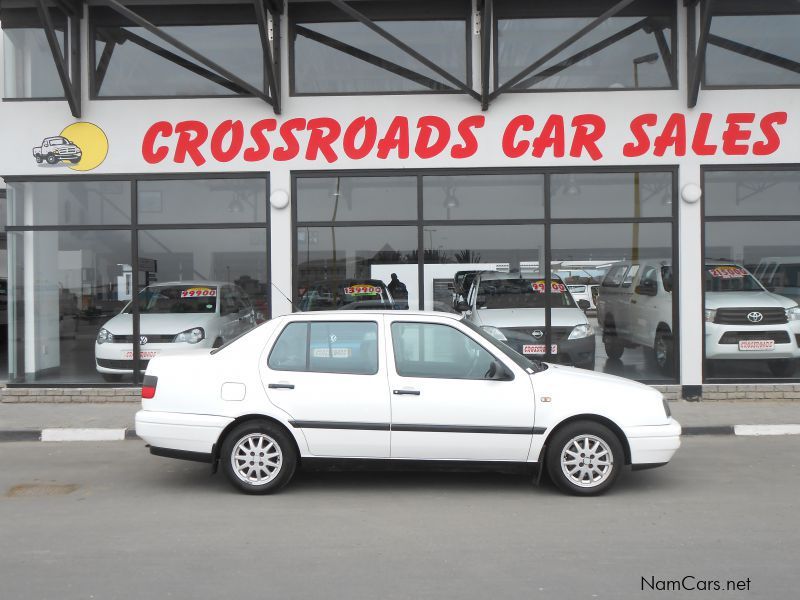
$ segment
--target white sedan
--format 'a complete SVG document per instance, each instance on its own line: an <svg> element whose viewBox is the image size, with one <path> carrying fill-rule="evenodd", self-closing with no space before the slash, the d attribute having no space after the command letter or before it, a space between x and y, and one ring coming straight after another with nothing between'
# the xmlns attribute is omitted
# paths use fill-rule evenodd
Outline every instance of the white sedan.
<svg viewBox="0 0 800 600"><path fill-rule="evenodd" d="M142 386L142 409L136 414L136 431L155 455L204 461L221 467L234 486L247 493L272 493L287 483L299 465L360 461L380 465L518 467L533 474L545 471L561 490L582 496L606 492L626 466L638 469L666 464L680 445L681 426L670 416L668 405L657 390L629 380L528 359L456 315L402 311L337 311L293 314L268 321L227 346L200 354L160 356L150 361Z"/></svg>

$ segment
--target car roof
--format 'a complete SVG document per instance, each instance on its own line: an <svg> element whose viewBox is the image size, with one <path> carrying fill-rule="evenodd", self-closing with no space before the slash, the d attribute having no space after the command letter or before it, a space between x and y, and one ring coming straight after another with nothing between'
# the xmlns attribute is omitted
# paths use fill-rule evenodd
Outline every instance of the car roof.
<svg viewBox="0 0 800 600"><path fill-rule="evenodd" d="M544 275L540 273L525 273L513 272L509 273L501 272L492 272L490 271L481 273L478 275L481 281L508 280L519 280L544 279ZM561 279L558 275L552 274L551 279L555 281L561 281Z"/></svg>
<svg viewBox="0 0 800 600"><path fill-rule="evenodd" d="M441 317L456 320L460 320L464 317L460 314L437 311L399 310L381 310L377 309L371 310L344 310L306 311L295 312L284 316L287 317L296 317L303 318L311 316L316 317L339 317L375 315L406 316L407 315L433 317Z"/></svg>
<svg viewBox="0 0 800 600"><path fill-rule="evenodd" d="M153 288L154 287L183 286L214 287L219 287L227 285L236 285L228 282L192 280L186 280L184 281L179 281L157 282L151 284L147 287Z"/></svg>

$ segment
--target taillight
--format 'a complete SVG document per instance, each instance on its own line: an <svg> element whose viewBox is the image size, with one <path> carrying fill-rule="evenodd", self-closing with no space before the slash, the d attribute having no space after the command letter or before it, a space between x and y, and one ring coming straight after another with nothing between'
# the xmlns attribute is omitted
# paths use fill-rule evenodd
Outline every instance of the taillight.
<svg viewBox="0 0 800 600"><path fill-rule="evenodd" d="M145 375L143 379L142 388L142 399L152 399L155 395L157 384L158 377L151 375Z"/></svg>

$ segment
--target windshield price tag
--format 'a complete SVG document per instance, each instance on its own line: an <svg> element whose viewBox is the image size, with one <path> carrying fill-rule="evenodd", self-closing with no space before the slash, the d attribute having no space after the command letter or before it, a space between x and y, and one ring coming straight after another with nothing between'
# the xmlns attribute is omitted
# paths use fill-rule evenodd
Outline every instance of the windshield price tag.
<svg viewBox="0 0 800 600"><path fill-rule="evenodd" d="M200 287L191 288L181 291L180 298L206 297L216 297L217 294L216 289L212 288Z"/></svg>
<svg viewBox="0 0 800 600"><path fill-rule="evenodd" d="M727 279L747 277L748 273L744 268L733 266L719 266L708 270L709 274L713 277Z"/></svg>
<svg viewBox="0 0 800 600"><path fill-rule="evenodd" d="M343 292L347 295L381 295L381 288L376 286L368 285L352 285L354 286L345 287Z"/></svg>
<svg viewBox="0 0 800 600"><path fill-rule="evenodd" d="M563 283L555 281L551 281L551 293L564 293L567 288ZM531 282L531 286L534 292L539 293L544 293L546 288L544 280Z"/></svg>

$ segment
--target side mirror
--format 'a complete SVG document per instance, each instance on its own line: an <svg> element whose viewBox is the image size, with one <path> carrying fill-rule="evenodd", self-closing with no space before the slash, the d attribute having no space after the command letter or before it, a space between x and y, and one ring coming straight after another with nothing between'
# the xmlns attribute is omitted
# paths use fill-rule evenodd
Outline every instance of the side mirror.
<svg viewBox="0 0 800 600"><path fill-rule="evenodd" d="M513 374L503 364L496 360L493 360L484 376L485 379L494 380L501 380L501 381L513 379Z"/></svg>
<svg viewBox="0 0 800 600"><path fill-rule="evenodd" d="M466 301L460 300L455 303L455 310L459 312L466 312L470 310L470 306L469 305Z"/></svg>
<svg viewBox="0 0 800 600"><path fill-rule="evenodd" d="M584 299L580 299L577 303L579 308L584 312L590 309L590 302Z"/></svg>

